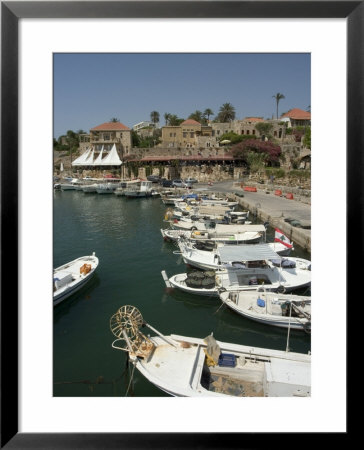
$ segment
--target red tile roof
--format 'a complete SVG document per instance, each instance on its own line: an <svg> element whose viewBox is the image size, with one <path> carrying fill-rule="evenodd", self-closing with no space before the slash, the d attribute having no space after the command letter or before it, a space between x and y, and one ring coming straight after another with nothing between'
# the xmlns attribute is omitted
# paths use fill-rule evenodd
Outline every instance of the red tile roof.
<svg viewBox="0 0 364 450"><path fill-rule="evenodd" d="M253 117L247 117L242 120L247 121L256 122L260 122L265 121L261 118Z"/></svg>
<svg viewBox="0 0 364 450"><path fill-rule="evenodd" d="M132 159L128 161L169 161L173 160L188 161L193 161L216 160L231 160L235 159L231 156L216 156L206 157L198 155L190 155L186 156L151 156L149 157L147 156L140 159Z"/></svg>
<svg viewBox="0 0 364 450"><path fill-rule="evenodd" d="M290 118L297 120L311 120L311 113L300 109L298 108L293 108L286 113L281 116L281 118L287 117Z"/></svg>
<svg viewBox="0 0 364 450"><path fill-rule="evenodd" d="M185 120L185 121L180 124L182 125L201 125L200 123L192 119L189 119Z"/></svg>
<svg viewBox="0 0 364 450"><path fill-rule="evenodd" d="M130 128L119 122L108 122L91 128L91 131L103 131L130 130Z"/></svg>

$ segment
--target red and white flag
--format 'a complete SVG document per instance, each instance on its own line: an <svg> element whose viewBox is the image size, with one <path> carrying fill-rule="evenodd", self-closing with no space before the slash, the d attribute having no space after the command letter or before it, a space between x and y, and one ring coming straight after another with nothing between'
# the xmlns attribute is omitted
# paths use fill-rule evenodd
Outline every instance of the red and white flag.
<svg viewBox="0 0 364 450"><path fill-rule="evenodd" d="M277 242L279 242L286 246L286 247L291 248L293 247L293 245L289 240L287 236L280 230L277 228L275 228L275 237L274 241Z"/></svg>

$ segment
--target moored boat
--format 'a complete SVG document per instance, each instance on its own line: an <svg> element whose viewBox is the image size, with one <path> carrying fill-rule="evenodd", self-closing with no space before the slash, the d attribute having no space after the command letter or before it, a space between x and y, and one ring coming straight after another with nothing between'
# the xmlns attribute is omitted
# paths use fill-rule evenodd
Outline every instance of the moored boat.
<svg viewBox="0 0 364 450"><path fill-rule="evenodd" d="M309 397L311 393L311 355L216 341L212 334L203 339L176 335L165 336L145 321L138 309L133 306L127 305L120 308L110 319L110 328L116 339L112 344L113 348L127 352L129 360L146 379L163 391L173 396L191 397ZM146 336L140 331L140 327L147 327L156 334L152 337Z"/></svg>
<svg viewBox="0 0 364 450"><path fill-rule="evenodd" d="M125 188L124 193L125 197L134 198L144 197L148 197L152 195L152 189L153 191L152 182L150 181L140 180L139 182L131 185L129 185Z"/></svg>
<svg viewBox="0 0 364 450"><path fill-rule="evenodd" d="M53 306L58 304L79 290L90 280L100 262L93 252L93 254L89 256L83 256L61 266L53 270Z"/></svg>
<svg viewBox="0 0 364 450"><path fill-rule="evenodd" d="M221 292L219 295L222 302L237 313L245 317L267 325L271 325L283 328L288 328L310 332L311 326L311 297L298 295L269 292L262 289L254 292L240 291Z"/></svg>
<svg viewBox="0 0 364 450"><path fill-rule="evenodd" d="M270 260L275 265L281 265L287 268L296 268L310 270L311 266L311 262L302 258L286 257L283 259L277 251L287 252L286 247L276 242L272 243L243 244L231 245L225 244L217 246L208 250L200 248L195 244L193 244L181 236L177 242L183 259L185 263L194 267L202 269L218 269L228 266L241 267L246 268L246 262Z"/></svg>

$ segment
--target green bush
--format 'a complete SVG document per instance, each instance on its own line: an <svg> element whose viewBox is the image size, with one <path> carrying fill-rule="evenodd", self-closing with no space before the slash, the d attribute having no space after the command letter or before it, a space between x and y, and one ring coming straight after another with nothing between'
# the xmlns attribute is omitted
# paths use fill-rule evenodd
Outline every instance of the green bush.
<svg viewBox="0 0 364 450"><path fill-rule="evenodd" d="M266 168L265 171L266 176L269 178L273 175L275 179L280 178L284 178L286 174L285 170L281 168Z"/></svg>

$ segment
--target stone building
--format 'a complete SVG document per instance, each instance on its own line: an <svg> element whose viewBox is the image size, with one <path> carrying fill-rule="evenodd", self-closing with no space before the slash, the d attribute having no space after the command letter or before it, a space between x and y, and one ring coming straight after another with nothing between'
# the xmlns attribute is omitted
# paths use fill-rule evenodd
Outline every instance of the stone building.
<svg viewBox="0 0 364 450"><path fill-rule="evenodd" d="M283 120L287 122L287 127L291 128L299 126L310 126L311 124L311 113L307 111L302 110L298 108L293 108L286 113L281 116L280 120Z"/></svg>
<svg viewBox="0 0 364 450"><path fill-rule="evenodd" d="M90 134L79 134L79 147L80 153L84 153L90 146Z"/></svg>
<svg viewBox="0 0 364 450"><path fill-rule="evenodd" d="M132 144L131 129L119 122L107 122L92 128L90 131L90 146L94 147L95 151L99 152L103 146L105 152L110 151L114 144L115 144L117 151L121 157L129 155L132 148Z"/></svg>

